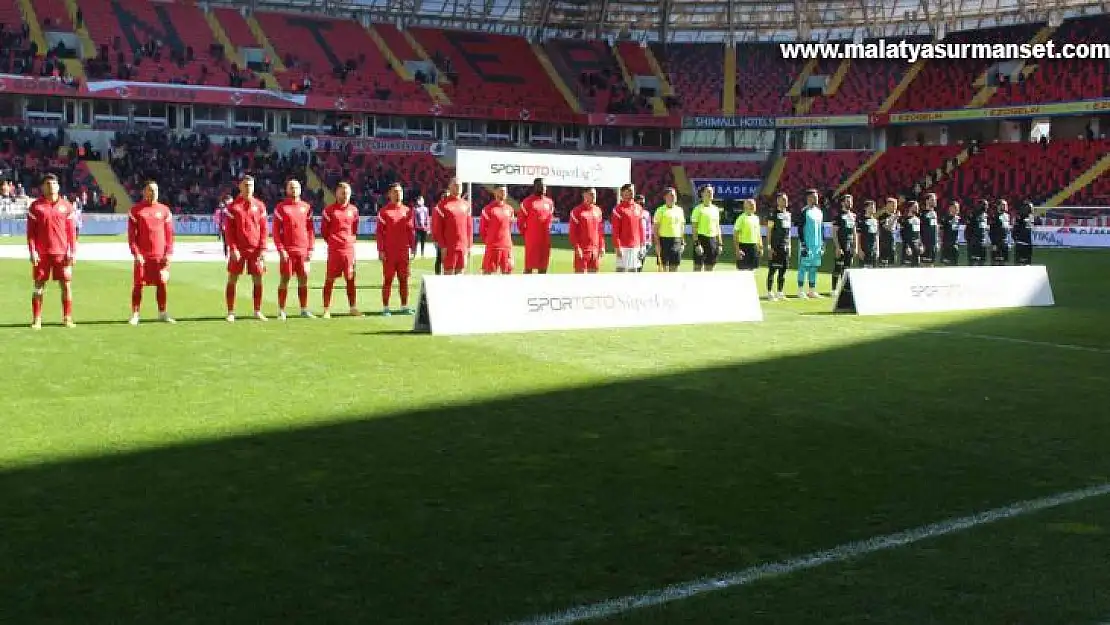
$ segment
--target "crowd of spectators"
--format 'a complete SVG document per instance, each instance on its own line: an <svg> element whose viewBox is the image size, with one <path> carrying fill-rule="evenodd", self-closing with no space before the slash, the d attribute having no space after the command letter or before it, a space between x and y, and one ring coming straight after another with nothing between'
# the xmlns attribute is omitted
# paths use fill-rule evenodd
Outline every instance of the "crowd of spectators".
<svg viewBox="0 0 1110 625"><path fill-rule="evenodd" d="M283 197L284 181L293 176L303 181L305 168L311 164L311 154L297 149L286 155L279 154L265 137L229 139L217 146L204 134L177 136L161 131L151 130L139 133L117 133L112 146L111 165L122 183L133 198L137 199L146 180L153 179L159 183L163 201L179 213L212 213L223 196L233 194L238 179L247 173L256 178L256 195L270 206ZM304 192L305 199L318 205L322 198L306 188Z"/></svg>
<svg viewBox="0 0 1110 625"><path fill-rule="evenodd" d="M38 44L31 40L29 27L24 23L16 27L0 23L0 73L52 78L71 84L75 82L68 74L63 59L74 57L75 51L67 48L61 43L47 51L40 50Z"/></svg>
<svg viewBox="0 0 1110 625"><path fill-rule="evenodd" d="M101 44L96 57L86 61L85 70L88 77L94 79L140 80L143 76L156 82L163 82L168 84L229 86L237 88L267 88L265 81L249 68L241 67L227 59L221 46L214 46L210 52L214 60L214 66L210 68L208 64L200 65L199 70L194 67L195 52L191 45L180 49L164 44L160 39L150 38L143 44L130 51L125 50L121 37L115 36L111 45ZM146 66L154 67L154 72L140 72Z"/></svg>
<svg viewBox="0 0 1110 625"><path fill-rule="evenodd" d="M87 203L90 210L111 210L113 198L103 197L86 169L82 168L80 154L92 155L87 144L80 146L75 143L67 143L64 131L60 129L55 134L38 132L28 129L9 129L0 130L0 177L12 183L7 198L30 198L38 195L41 178L49 172L58 176L64 190L71 193L86 193L89 199ZM12 207L11 203L6 203L10 213Z"/></svg>

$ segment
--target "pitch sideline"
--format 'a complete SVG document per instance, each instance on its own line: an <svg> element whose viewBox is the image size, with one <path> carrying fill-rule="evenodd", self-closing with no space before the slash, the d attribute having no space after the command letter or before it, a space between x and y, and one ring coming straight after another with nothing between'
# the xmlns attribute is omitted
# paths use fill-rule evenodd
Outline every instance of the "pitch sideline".
<svg viewBox="0 0 1110 625"><path fill-rule="evenodd" d="M1110 495L1110 482L1037 499L1027 500L968 516L952 518L912 529L846 544L798 557L757 566L708 578L677 584L635 595L629 595L512 622L510 625L565 625L621 615L644 608L659 606L722 590L750 585L768 579L786 576L830 564L834 564L944 536L951 535L975 528L1094 498Z"/></svg>

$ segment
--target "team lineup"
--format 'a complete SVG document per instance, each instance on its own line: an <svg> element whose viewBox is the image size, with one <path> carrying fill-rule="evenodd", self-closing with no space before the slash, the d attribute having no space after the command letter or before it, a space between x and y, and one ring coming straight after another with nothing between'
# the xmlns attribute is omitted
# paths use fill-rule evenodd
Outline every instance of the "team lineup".
<svg viewBox="0 0 1110 625"><path fill-rule="evenodd" d="M388 201L375 218L375 242L383 273L381 295L382 315L390 315L393 284L397 283L401 314L414 314L408 303L411 261L430 236L436 249L436 274L457 275L466 272L476 235L485 247L481 268L484 275L513 273L513 226L524 241L524 274L546 274L550 265L555 208L543 179L535 179L531 194L514 210L505 186L492 187L493 199L481 212L476 233L470 202L462 195L459 180L452 178L444 195L430 211L420 199L410 208L399 183L388 187ZM692 235L694 271L714 271L724 246L723 210L713 203L713 187L698 189L700 201L687 218L673 188L663 189L663 204L651 213L632 183L621 186L619 200L607 220L593 188L582 190L582 202L569 212L568 231L575 273L597 273L607 253L606 227L608 223L616 272L642 272L652 250L660 272L678 271L687 245L687 225ZM887 198L881 211L869 199L857 215L852 196L841 196L838 214L832 219L833 289L851 267L927 266L959 264L961 221L959 203L951 202L945 215L938 215L936 195L926 194L920 203ZM825 254L824 216L816 190L808 190L797 225L786 194L777 193L772 213L764 224L752 199L745 200L731 231L737 270L752 271L768 258L767 300L783 300L793 238L797 238L797 298L820 298L816 279ZM78 218L73 206L61 196L58 177L49 174L42 179L42 197L31 204L27 217L27 241L33 271L32 328L41 329L45 287L52 280L59 284L64 326L75 327L71 283L78 244ZM251 277L254 319L267 321L262 309L266 268L264 256L271 238L267 206L254 195L255 179L246 175L239 181L239 196L229 202L218 223L227 262L226 321L235 322L238 282L245 273ZM127 239L134 266L129 324L138 325L144 287L155 288L159 321L175 323L168 311L168 286L174 247L174 225L171 210L159 201L158 183L146 181L142 198L129 212ZM290 178L272 214L272 240L279 257L278 319L285 320L290 284L295 280L301 318L315 318L309 307L309 273L317 238L312 206L301 199L301 182ZM1026 201L1012 220L1005 200L999 200L992 215L989 201L978 202L964 230L969 265L1032 263L1033 205ZM330 318L335 283L343 279L350 315L359 317L355 252L360 213L351 200L350 183L338 183L334 202L323 209L319 236L326 244L326 267L322 293L322 317Z"/></svg>

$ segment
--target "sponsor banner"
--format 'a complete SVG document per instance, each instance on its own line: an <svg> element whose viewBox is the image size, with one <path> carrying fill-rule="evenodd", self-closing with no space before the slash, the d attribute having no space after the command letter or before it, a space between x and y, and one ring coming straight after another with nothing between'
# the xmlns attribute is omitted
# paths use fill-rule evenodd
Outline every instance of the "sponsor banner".
<svg viewBox="0 0 1110 625"><path fill-rule="evenodd" d="M868 315L996 309L1054 305L1054 297L1045 266L991 266L986 267L850 269L834 297L834 311Z"/></svg>
<svg viewBox="0 0 1110 625"><path fill-rule="evenodd" d="M349 150L354 153L371 154L407 154L430 153L435 142L419 140L382 138L341 137L322 135L304 135L302 139L302 145L308 150L328 152Z"/></svg>
<svg viewBox="0 0 1110 625"><path fill-rule="evenodd" d="M661 128L674 128L683 123L677 116L662 116L639 114L613 114L591 113L586 116L586 122L591 126L621 126Z"/></svg>
<svg viewBox="0 0 1110 625"><path fill-rule="evenodd" d="M963 109L890 114L885 122L892 125L921 124L943 122L968 121L990 119L1013 119L1037 117L1046 117L1104 113L1110 110L1110 99L1055 103L1035 105L984 108L978 109Z"/></svg>
<svg viewBox="0 0 1110 625"><path fill-rule="evenodd" d="M39 77L5 74L0 74L0 93L10 93L10 94L75 97L79 94L79 89L52 77Z"/></svg>
<svg viewBox="0 0 1110 625"><path fill-rule="evenodd" d="M536 178L544 178L549 187L582 187L617 188L631 181L631 159L626 157L603 157L580 154L553 154L541 152L525 152L501 150L480 150L459 148L456 154L456 174L461 182L482 184L531 185Z"/></svg>
<svg viewBox="0 0 1110 625"><path fill-rule="evenodd" d="M1033 241L1035 247L1054 248L1110 248L1110 228L1104 227L1065 227L1039 226L1034 228Z"/></svg>
<svg viewBox="0 0 1110 625"><path fill-rule="evenodd" d="M761 183L759 179L692 179L691 182L695 191L703 186L711 186L714 190L714 196L719 199L728 200L735 200L755 198Z"/></svg>
<svg viewBox="0 0 1110 625"><path fill-rule="evenodd" d="M817 116L781 117L776 119L776 127L781 129L804 128L845 127L864 127L868 125L869 119L867 115L843 115L839 116Z"/></svg>
<svg viewBox="0 0 1110 625"><path fill-rule="evenodd" d="M682 118L682 127L686 129L736 129L773 130L776 126L776 119L772 117L749 117L727 116L690 116Z"/></svg>
<svg viewBox="0 0 1110 625"><path fill-rule="evenodd" d="M425 276L414 331L428 331L436 335L463 335L558 330L616 328L763 321L753 272L653 273L622 273L483 276L473 275L447 276Z"/></svg>
<svg viewBox="0 0 1110 625"><path fill-rule="evenodd" d="M308 96L260 89L220 87L200 85L184 85L114 80L90 81L81 90L90 95L104 98L143 101L155 101L256 107L285 108L292 106L304 107Z"/></svg>

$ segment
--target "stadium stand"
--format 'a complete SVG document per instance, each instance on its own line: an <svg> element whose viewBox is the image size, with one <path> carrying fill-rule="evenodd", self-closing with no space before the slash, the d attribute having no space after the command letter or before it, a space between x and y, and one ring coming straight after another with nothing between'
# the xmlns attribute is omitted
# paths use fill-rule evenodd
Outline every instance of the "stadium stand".
<svg viewBox="0 0 1110 625"><path fill-rule="evenodd" d="M1005 198L1013 204L1027 199L1039 204L1085 171L1110 148L1110 141L1104 140L1091 141L1074 139L1062 139L1040 143L1028 142L987 144L933 189L941 200L957 199L965 206L970 206L973 200L981 198Z"/></svg>
<svg viewBox="0 0 1110 625"><path fill-rule="evenodd" d="M964 147L959 145L896 146L889 148L880 156L877 162L850 187L849 192L859 198L881 199L890 196L909 195L914 185L928 173L947 166L951 160L954 168L954 159Z"/></svg>
<svg viewBox="0 0 1110 625"><path fill-rule="evenodd" d="M989 102L988 106L1000 106L1104 98L1110 96L1110 70L1105 61L1090 59L1038 59L1034 66L1026 66L1032 71L1020 72L1014 77L1005 79ZM1070 43L1097 43L1107 41L1110 35L1110 19L1104 16L1080 18L1065 21L1052 37L1058 46Z"/></svg>
<svg viewBox="0 0 1110 625"><path fill-rule="evenodd" d="M313 166L316 173L328 188L333 188L341 180L349 180L353 186L354 200L364 212L373 213L384 204L384 196L388 186L395 182L400 182L406 190L406 195L411 198L424 194L429 204L434 204L437 198L435 194L444 188L452 172L446 168L431 154L392 155L369 155L349 153L322 154Z"/></svg>
<svg viewBox="0 0 1110 625"><path fill-rule="evenodd" d="M850 61L849 67L835 93L827 96L817 97L810 109L810 113L818 115L839 115L868 113L876 111L898 84L911 65L904 63L892 62L885 60L859 59ZM908 38L909 41L919 41L920 38ZM837 71L833 66L832 71Z"/></svg>
<svg viewBox="0 0 1110 625"><path fill-rule="evenodd" d="M65 133L55 134L38 132L28 129L7 128L0 131L0 170L29 196L37 196L39 192L39 182L44 174L52 173L58 176L63 189L72 194L87 193L92 200L88 210L111 210L111 198L104 198L84 163L76 157L74 147L65 145Z"/></svg>
<svg viewBox="0 0 1110 625"><path fill-rule="evenodd" d="M725 50L724 46L717 44L673 44L665 47L653 44L652 48L676 94L682 113L690 115L703 114L714 115L722 113L722 93L724 86L724 78L722 74Z"/></svg>
<svg viewBox="0 0 1110 625"><path fill-rule="evenodd" d="M413 28L408 31L431 56L437 68L446 73L451 82L443 87L453 104L484 109L515 109L522 119L538 111L547 111L554 115L570 116L572 112L562 95L550 80L527 41L523 38L467 31L454 31L423 28Z"/></svg>
<svg viewBox="0 0 1110 625"><path fill-rule="evenodd" d="M753 43L736 46L737 62L737 81L736 85L737 107L736 115L790 115L793 111L793 104L788 94L793 83L801 72L804 62L795 60L783 59L776 44Z"/></svg>
<svg viewBox="0 0 1110 625"><path fill-rule="evenodd" d="M34 0L34 10L36 15L39 20L44 31L72 32L74 29L73 21L63 0Z"/></svg>
<svg viewBox="0 0 1110 625"><path fill-rule="evenodd" d="M604 42L578 39L554 39L547 42L544 47L554 66L570 89L578 98L583 110L587 112L612 113L650 113L650 104L647 99L633 93L614 55ZM639 58L645 66L646 60L640 50ZM636 75L629 70L629 79Z"/></svg>
<svg viewBox="0 0 1110 625"><path fill-rule="evenodd" d="M891 108L891 112L953 109L967 106L979 90L974 83L992 64L991 60L970 59L957 62L947 61L927 61L921 72ZM952 33L943 40L948 43L988 43L1027 42L1044 24L1025 24Z"/></svg>
<svg viewBox="0 0 1110 625"><path fill-rule="evenodd" d="M815 188L824 196L832 195L839 186L843 182L868 158L871 152L842 150L822 151L808 151L795 150L786 152L786 163L776 191L786 192L793 198L801 199L801 195L806 189Z"/></svg>

